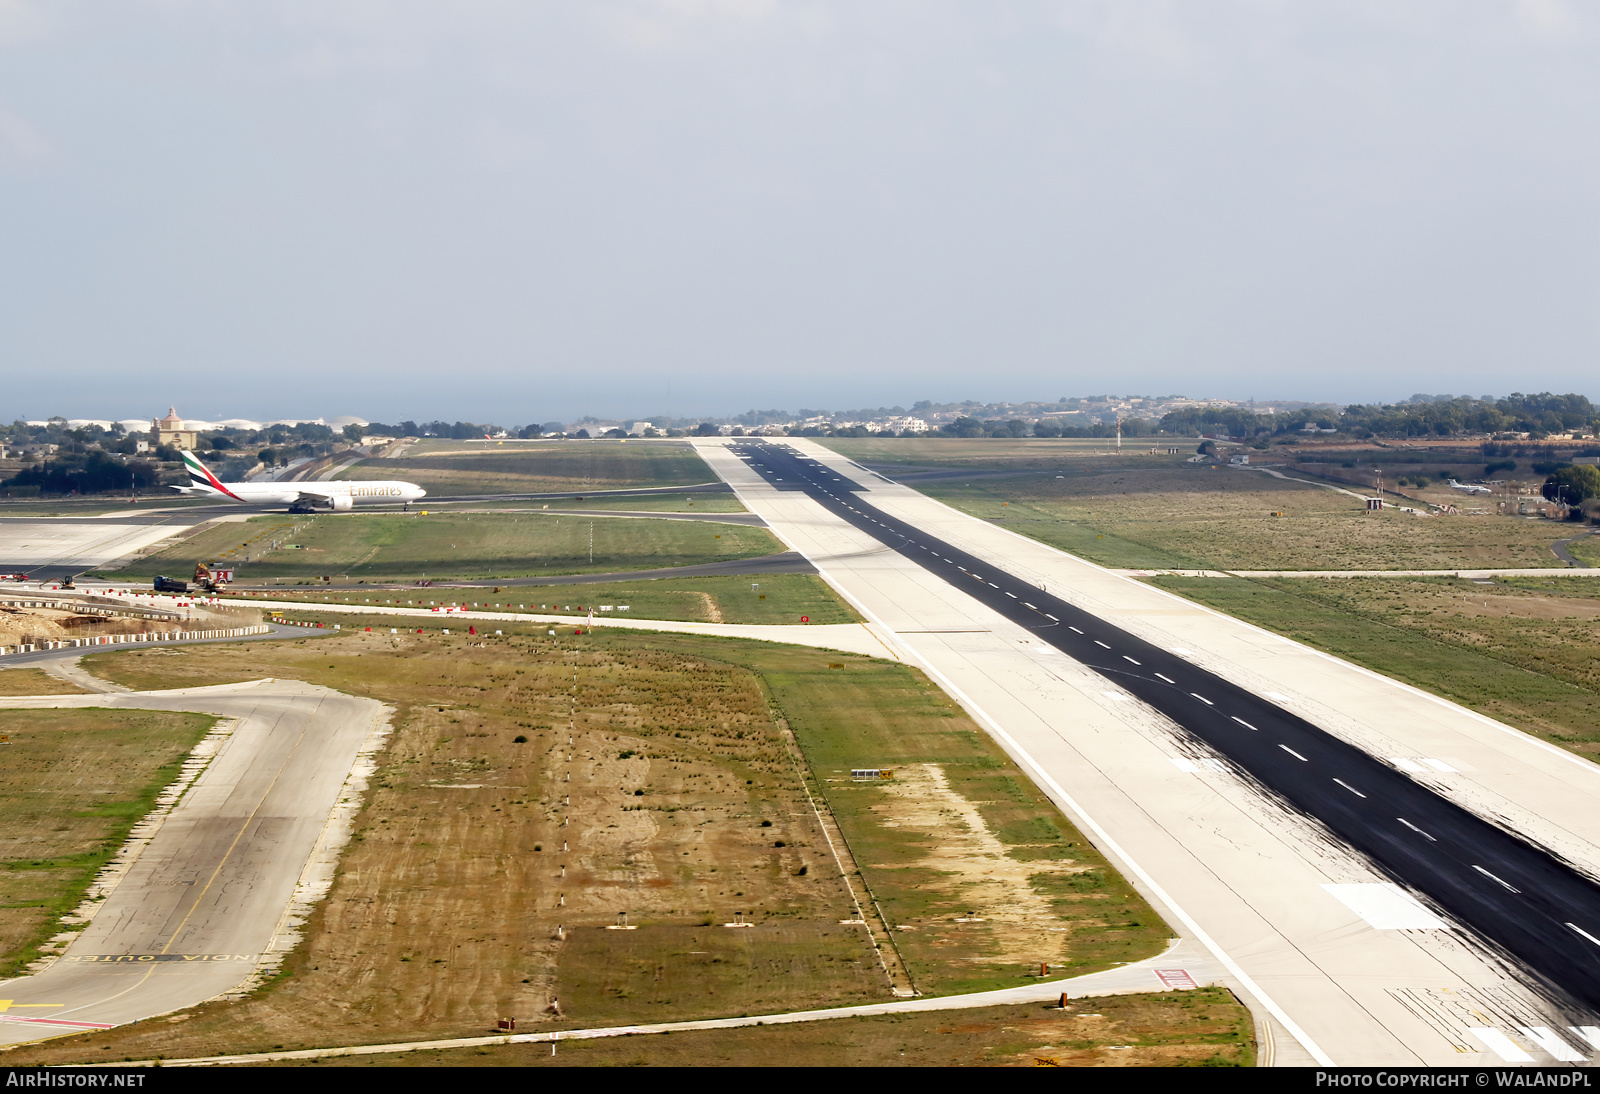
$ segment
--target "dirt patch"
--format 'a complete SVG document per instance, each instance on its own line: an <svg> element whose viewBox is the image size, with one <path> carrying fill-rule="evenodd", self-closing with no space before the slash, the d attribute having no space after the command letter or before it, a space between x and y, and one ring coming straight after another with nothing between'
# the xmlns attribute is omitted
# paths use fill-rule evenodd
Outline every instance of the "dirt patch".
<svg viewBox="0 0 1600 1094"><path fill-rule="evenodd" d="M698 595L701 600L705 614L708 620L715 623L720 623L724 621L723 613L717 601L709 593L699 593Z"/></svg>
<svg viewBox="0 0 1600 1094"><path fill-rule="evenodd" d="M65 681L36 668L10 668L0 672L0 695L14 696L53 695L83 693L89 689Z"/></svg>
<svg viewBox="0 0 1600 1094"><path fill-rule="evenodd" d="M1063 929L1047 899L1034 889L1034 880L1042 869L1067 877L1083 872L1083 867L1061 863L1021 862L1008 855L1012 848L997 838L986 823L977 805L955 792L938 764L915 764L895 768L894 779L882 785L882 799L872 807L885 828L908 828L923 834L926 857L918 864L936 874L929 884L970 907L955 922L986 922L994 925L996 943L985 960L1026 964L1054 956L1061 950Z"/></svg>
<svg viewBox="0 0 1600 1094"><path fill-rule="evenodd" d="M47 608L22 608L0 605L0 646L11 646L48 641L104 635L138 633L148 631L162 632L178 628L176 624L166 625L145 620L86 614Z"/></svg>

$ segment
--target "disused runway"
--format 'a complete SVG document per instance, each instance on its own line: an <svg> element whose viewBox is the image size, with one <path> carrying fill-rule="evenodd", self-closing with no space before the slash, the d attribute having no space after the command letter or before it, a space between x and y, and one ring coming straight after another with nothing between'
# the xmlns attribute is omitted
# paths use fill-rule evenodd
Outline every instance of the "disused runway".
<svg viewBox="0 0 1600 1094"><path fill-rule="evenodd" d="M173 691L0 699L3 708L111 707L211 713L234 721L231 733L67 951L46 970L0 984L10 1001L0 1016L0 1044L17 1043L129 1022L198 1003L238 987L274 951L287 908L340 803L341 793L363 747L386 716L382 704L299 682L266 680Z"/></svg>

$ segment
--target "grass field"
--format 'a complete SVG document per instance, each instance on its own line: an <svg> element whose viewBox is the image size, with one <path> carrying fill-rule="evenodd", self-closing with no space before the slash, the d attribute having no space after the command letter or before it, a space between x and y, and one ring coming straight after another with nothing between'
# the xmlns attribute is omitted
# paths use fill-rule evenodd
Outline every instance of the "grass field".
<svg viewBox="0 0 1600 1094"><path fill-rule="evenodd" d="M1031 1005L842 1019L820 1022L564 1042L552 1053L548 1045L535 1044L326 1059L263 1066L338 1067L575 1067L818 1067L1251 1066L1254 1052L1249 1012L1223 989L1075 999L1069 1009Z"/></svg>
<svg viewBox="0 0 1600 1094"><path fill-rule="evenodd" d="M732 492L705 492L701 493L661 494L614 497L562 498L545 501L507 501L493 503L495 508L507 510L517 508L565 511L608 510L677 513L738 513L747 511ZM452 503L450 511L461 511L470 504L475 507L484 503Z"/></svg>
<svg viewBox="0 0 1600 1094"><path fill-rule="evenodd" d="M26 964L39 956L39 945L64 930L58 919L78 906L90 882L121 845L132 825L149 812L158 793L177 776L182 760L215 721L204 715L97 709L70 710L0 710L0 755L0 945L0 977L19 975ZM19 671L0 672L0 680Z"/></svg>
<svg viewBox="0 0 1600 1094"><path fill-rule="evenodd" d="M1600 734L1592 714L1600 693L1600 668L1594 656L1596 624L1600 619L1600 586L1579 578L1514 578L1486 586L1452 578L1233 579L1160 577L1150 580L1159 586L1457 702L1591 758L1600 759Z"/></svg>
<svg viewBox="0 0 1600 1094"><path fill-rule="evenodd" d="M249 1002L205 1005L181 1023L151 1023L26 1051L30 1060L120 1059L480 1033L508 1014L523 1023L582 1026L809 1007L889 997L888 985L855 912L844 880L806 796L825 791L863 875L894 924L926 928L892 935L925 991L1023 981L1041 962L1083 970L1158 952L1169 933L1049 807L1031 802L1018 774L949 700L911 669L850 655L690 636L602 634L582 639L512 635L472 645L463 637L361 633L282 644L195 648L158 657L145 650L85 659L90 670L133 687L267 677L304 679L395 703L397 728L333 890L281 980ZM942 766L947 786L857 787L806 774L794 740L811 754L893 756ZM966 819L942 824L972 845L953 853L923 823L936 809L964 808ZM1040 949L1037 924L1015 913L1050 917L1054 950ZM980 895L984 923L954 924ZM636 932L607 932L623 912ZM1089 876L1064 896L1060 879ZM552 996L561 1000L560 1018L545 1012ZM725 929L741 913L754 927Z"/></svg>
<svg viewBox="0 0 1600 1094"><path fill-rule="evenodd" d="M547 586L509 586L497 592L492 588L440 589L397 592L382 590L297 591L290 589L265 593L264 598L315 604L365 603L400 606L453 603L468 607L584 616L590 607L611 606L614 617L752 624L792 624L804 617L816 624L858 622L860 617L818 576L806 574L772 574L752 577L718 576ZM596 617L603 621L608 613L602 610Z"/></svg>
<svg viewBox="0 0 1600 1094"><path fill-rule="evenodd" d="M922 991L944 994L1015 984L1020 973L1046 962L1054 969L1085 972L1157 953L1171 933L1151 909L955 704L912 669L891 662L850 659L838 668L776 650L757 665L777 705L789 722L878 902L896 929L896 942ZM893 768L893 782L857 782L849 776L853 768Z"/></svg>
<svg viewBox="0 0 1600 1094"><path fill-rule="evenodd" d="M1568 549L1573 556L1584 562L1591 567L1600 567L1600 535L1591 534L1568 544Z"/></svg>
<svg viewBox="0 0 1600 1094"><path fill-rule="evenodd" d="M572 516L525 512L458 514L330 514L306 517L268 516L213 527L161 551L129 562L118 577L187 576L197 559L236 565L238 581L334 579L375 583L419 580L485 579L649 569L759 556L783 551L782 545L765 529L720 523Z"/></svg>
<svg viewBox="0 0 1600 1094"><path fill-rule="evenodd" d="M912 467L1055 472L1063 462L1089 468L1105 462L1116 466L1170 466L1193 454L1196 440L1162 441L1159 456L1148 455L1152 443L1127 440L1122 454L1114 452L1115 439L1077 438L1040 438L1012 439L930 437L883 439L818 438L816 442L868 465L894 465ZM1176 446L1182 449L1181 456L1168 456L1165 449Z"/></svg>
<svg viewBox="0 0 1600 1094"><path fill-rule="evenodd" d="M557 440L540 442L481 446L442 441L426 441L407 447L399 459L366 459L336 474L339 479L398 479L422 485L432 495L532 493L692 485L717 481L717 477L687 443L676 441Z"/></svg>
<svg viewBox="0 0 1600 1094"><path fill-rule="evenodd" d="M0 671L0 695L14 696L55 695L81 693L87 690L76 685L53 677L38 668L14 668Z"/></svg>
<svg viewBox="0 0 1600 1094"><path fill-rule="evenodd" d="M1090 442L939 440L910 440L902 463L1016 472L1011 476L913 483L918 489L959 509L1106 566L1131 568L1230 569L1429 569L1563 566L1548 545L1569 534L1563 525L1495 516L1419 516L1393 509L1369 513L1360 499L1312 485L1279 479L1254 471L1185 464L1183 456L1096 456ZM828 441L854 460L888 462L899 441Z"/></svg>

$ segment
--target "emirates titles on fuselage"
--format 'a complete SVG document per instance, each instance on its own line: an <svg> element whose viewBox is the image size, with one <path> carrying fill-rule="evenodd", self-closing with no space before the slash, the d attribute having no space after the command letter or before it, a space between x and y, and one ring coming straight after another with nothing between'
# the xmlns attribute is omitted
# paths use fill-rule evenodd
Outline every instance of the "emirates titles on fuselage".
<svg viewBox="0 0 1600 1094"><path fill-rule="evenodd" d="M357 504L401 503L407 505L424 497L427 491L415 484L401 481L329 481L286 483L221 482L192 452L184 451L182 457L189 475L190 486L172 488L187 495L207 496L253 505L287 505L291 512L348 511Z"/></svg>

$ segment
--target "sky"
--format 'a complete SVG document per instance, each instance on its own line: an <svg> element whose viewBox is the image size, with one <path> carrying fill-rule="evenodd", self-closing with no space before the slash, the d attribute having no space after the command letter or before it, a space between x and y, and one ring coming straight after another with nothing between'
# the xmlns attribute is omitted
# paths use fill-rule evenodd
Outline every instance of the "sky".
<svg viewBox="0 0 1600 1094"><path fill-rule="evenodd" d="M1600 343L1600 8L1551 0L839 0L49 0L0 0L0 416L142 417L176 408L193 418L358 416L518 423L603 417L1119 394L1370 402L1432 392L1576 391L1600 397L1594 366Z"/></svg>

